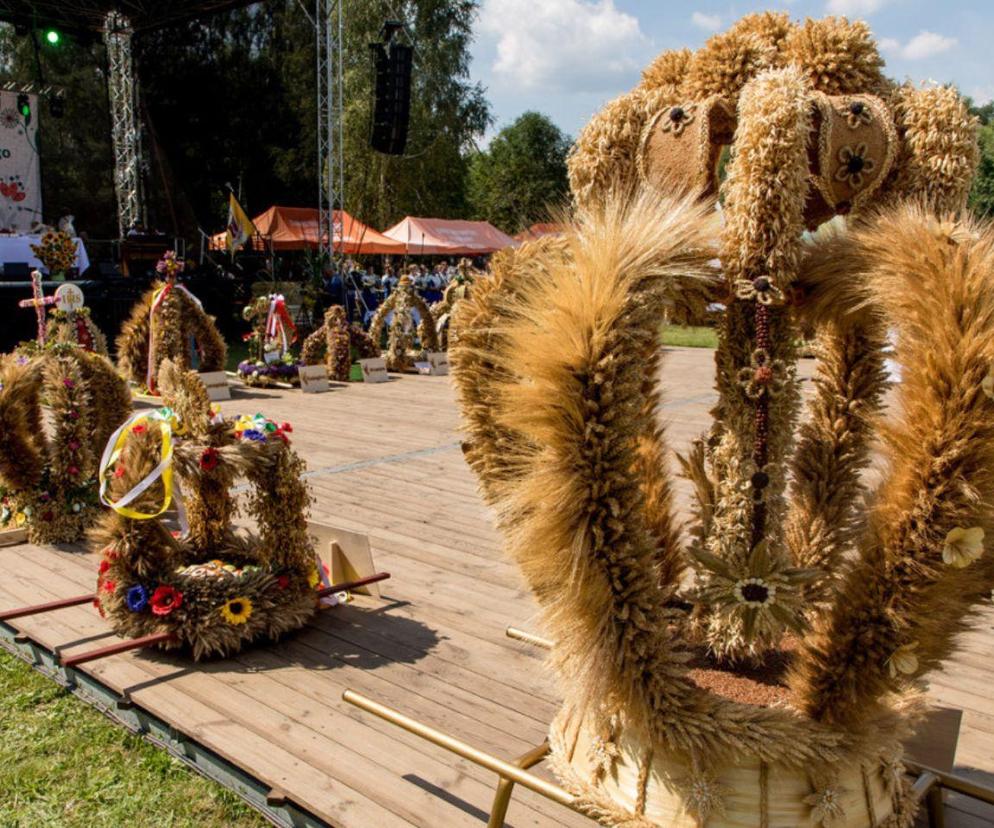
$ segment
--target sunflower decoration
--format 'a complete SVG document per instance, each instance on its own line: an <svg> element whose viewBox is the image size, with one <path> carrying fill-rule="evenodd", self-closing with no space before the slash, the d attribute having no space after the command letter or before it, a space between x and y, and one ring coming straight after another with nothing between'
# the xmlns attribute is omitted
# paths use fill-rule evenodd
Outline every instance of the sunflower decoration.
<svg viewBox="0 0 994 828"><path fill-rule="evenodd" d="M245 596L239 596L228 601L222 606L220 612L226 622L233 625L241 625L247 623L252 614L253 608L252 600Z"/></svg>
<svg viewBox="0 0 994 828"><path fill-rule="evenodd" d="M53 279L63 279L70 269L75 266L77 255L76 244L68 233L58 230L49 230L40 238L40 244L31 244L31 250L48 271Z"/></svg>
<svg viewBox="0 0 994 828"><path fill-rule="evenodd" d="M750 648L757 646L762 649L781 639L787 630L802 635L805 629L804 606L805 587L823 575L819 570L803 569L785 565L781 557L770 553L768 543L766 539L756 544L746 560L739 564L700 549L690 551L699 579L695 597L700 604L708 607L713 619L723 624L731 624Z"/></svg>

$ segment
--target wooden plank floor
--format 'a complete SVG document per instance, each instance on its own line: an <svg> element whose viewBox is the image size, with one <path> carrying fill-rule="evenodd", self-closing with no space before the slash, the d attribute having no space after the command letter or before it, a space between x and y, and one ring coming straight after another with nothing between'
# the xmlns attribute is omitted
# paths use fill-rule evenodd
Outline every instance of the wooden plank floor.
<svg viewBox="0 0 994 828"><path fill-rule="evenodd" d="M410 376L382 385L350 385L316 397L289 391L238 390L224 411L263 414L293 423L295 445L306 459L316 503L314 517L369 533L378 566L391 572L382 601L365 598L323 614L315 624L275 646L253 649L232 660L198 665L157 653L127 654L84 665L86 671L332 825L347 828L484 825L496 779L489 774L341 702L344 688L357 690L501 756L512 757L541 742L556 707L557 692L538 652L504 638L508 623L537 630L534 605L514 566L501 557L499 539L461 455L454 395L447 378ZM957 769L991 785L994 780L994 665L991 661L993 612L988 610L965 639L960 657L932 682L935 699L965 711ZM0 609L78 594L93 588L97 561L85 553L24 545L0 550ZM662 410L674 447L681 448L705 426L712 395L710 351L674 348L664 366L668 394ZM20 630L46 647L76 652L116 640L93 610L85 606L14 622ZM508 816L510 827L594 824L525 790L517 791ZM956 798L950 801L949 825L960 828L994 824L990 812Z"/></svg>

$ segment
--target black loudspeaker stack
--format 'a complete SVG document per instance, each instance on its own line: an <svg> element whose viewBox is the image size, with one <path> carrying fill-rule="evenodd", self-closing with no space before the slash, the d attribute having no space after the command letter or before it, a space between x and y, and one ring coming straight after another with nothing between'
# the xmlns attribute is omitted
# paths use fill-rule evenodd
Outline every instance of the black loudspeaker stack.
<svg viewBox="0 0 994 828"><path fill-rule="evenodd" d="M406 145L410 112L411 80L413 57L413 47L399 43L390 43L388 47L381 43L370 44L375 68L375 92L371 138L371 145L373 149L386 154L398 155L403 153Z"/></svg>

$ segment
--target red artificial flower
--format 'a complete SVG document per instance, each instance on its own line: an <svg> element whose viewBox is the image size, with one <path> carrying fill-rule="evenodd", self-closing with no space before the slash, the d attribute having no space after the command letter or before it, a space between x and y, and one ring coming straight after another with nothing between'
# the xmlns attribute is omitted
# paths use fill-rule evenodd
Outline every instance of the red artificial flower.
<svg viewBox="0 0 994 828"><path fill-rule="evenodd" d="M287 422L282 422L279 427L281 431L289 433L294 432L291 423Z"/></svg>
<svg viewBox="0 0 994 828"><path fill-rule="evenodd" d="M112 580L105 580L101 585L102 591L106 592L111 593L115 592L116 588L116 581Z"/></svg>
<svg viewBox="0 0 994 828"><path fill-rule="evenodd" d="M64 378L63 383L67 389L71 389L75 387L75 382L70 378Z"/></svg>
<svg viewBox="0 0 994 828"><path fill-rule="evenodd" d="M114 475L115 478L119 478L123 477L126 471L124 465L119 465L115 468Z"/></svg>
<svg viewBox="0 0 994 828"><path fill-rule="evenodd" d="M277 579L277 584L280 591L286 590L290 584L290 580L289 576L285 575L280 575Z"/></svg>
<svg viewBox="0 0 994 828"><path fill-rule="evenodd" d="M75 452L80 448L80 443L76 440L71 440L68 444L69 450Z"/></svg>
<svg viewBox="0 0 994 828"><path fill-rule="evenodd" d="M99 613L101 618L106 618L105 612L99 600L95 598L93 601L93 606L97 609Z"/></svg>
<svg viewBox="0 0 994 828"><path fill-rule="evenodd" d="M79 412L76 410L70 410L68 413L69 418L74 420L79 418Z"/></svg>
<svg viewBox="0 0 994 828"><path fill-rule="evenodd" d="M72 476L75 476L79 474L79 468L73 465L72 465L67 468L67 473Z"/></svg>
<svg viewBox="0 0 994 828"><path fill-rule="evenodd" d="M199 462L201 468L206 471L213 470L217 466L219 458L218 451L212 447L207 447L202 453Z"/></svg>
<svg viewBox="0 0 994 828"><path fill-rule="evenodd" d="M152 611L155 615L162 616L168 615L175 609L182 605L183 597L182 593L171 586L165 585L157 587L150 600Z"/></svg>
<svg viewBox="0 0 994 828"><path fill-rule="evenodd" d="M110 560L105 559L100 562L98 571L101 575L105 573L109 570L110 566Z"/></svg>
<svg viewBox="0 0 994 828"><path fill-rule="evenodd" d="M143 433L147 430L145 425L141 424L136 424L138 425L133 426L131 430L133 434L139 434Z"/></svg>

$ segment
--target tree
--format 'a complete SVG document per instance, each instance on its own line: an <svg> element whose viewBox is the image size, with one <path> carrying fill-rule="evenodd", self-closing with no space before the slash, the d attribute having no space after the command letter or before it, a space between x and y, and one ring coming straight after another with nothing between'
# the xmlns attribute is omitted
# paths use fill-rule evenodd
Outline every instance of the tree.
<svg viewBox="0 0 994 828"><path fill-rule="evenodd" d="M209 231L223 225L227 206L226 184L242 185L243 202L251 214L274 203L313 206L317 199L314 27L298 0L272 0L135 36L134 48L141 89L141 108L148 165L145 182L151 225L195 239L198 225ZM344 126L345 183L344 208L381 229L409 213L452 217L466 215L467 154L491 121L483 89L469 80L470 41L477 3L470 0L344 0L345 121ZM109 117L105 79L106 57L98 35L82 44L67 36L59 50L43 48L37 62L29 38L15 36L10 26L0 28L0 77L28 81L43 78L69 87L64 127L43 123L40 140L46 219L68 210L77 214L77 227L108 236L116 232ZM369 141L374 73L369 48L387 19L400 19L405 29L397 35L415 46L409 143L404 156L390 157L372 152Z"/></svg>
<svg viewBox="0 0 994 828"><path fill-rule="evenodd" d="M980 129L980 147L981 155L980 162L969 198L969 206L978 216L990 218L994 217L994 124L989 123Z"/></svg>
<svg viewBox="0 0 994 828"><path fill-rule="evenodd" d="M568 191L566 160L571 141L548 117L537 112L526 112L504 129L492 140L488 149L475 154L470 161L468 197L474 215L512 232L548 217L549 209L565 201Z"/></svg>

